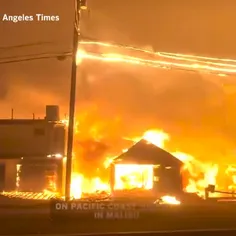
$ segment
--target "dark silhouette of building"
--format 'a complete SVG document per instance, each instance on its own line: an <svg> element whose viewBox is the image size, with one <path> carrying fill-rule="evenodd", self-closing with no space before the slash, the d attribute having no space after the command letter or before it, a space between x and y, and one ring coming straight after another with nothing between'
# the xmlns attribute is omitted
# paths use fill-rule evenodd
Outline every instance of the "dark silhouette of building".
<svg viewBox="0 0 236 236"><path fill-rule="evenodd" d="M151 165L153 169L153 187L151 190L154 194L169 195L175 194L174 195L182 193L183 189L182 181L181 170L183 163L175 157L169 153L162 149L144 140L141 140L133 146L126 152L122 154L115 159L111 167L111 186L114 196L116 192L115 185L115 177L114 179L116 169L116 165L120 164L121 165L133 164L144 165Z"/></svg>
<svg viewBox="0 0 236 236"><path fill-rule="evenodd" d="M65 133L66 127L64 123L59 120L59 107L52 105L46 107L46 117L43 119L35 119L34 117L31 119L14 119L13 114L11 119L0 119L0 191L10 191L14 190L31 191L41 191L46 188L53 188L57 191L61 190L62 180L62 166L63 158L65 155ZM54 180L57 184L52 184Z"/></svg>

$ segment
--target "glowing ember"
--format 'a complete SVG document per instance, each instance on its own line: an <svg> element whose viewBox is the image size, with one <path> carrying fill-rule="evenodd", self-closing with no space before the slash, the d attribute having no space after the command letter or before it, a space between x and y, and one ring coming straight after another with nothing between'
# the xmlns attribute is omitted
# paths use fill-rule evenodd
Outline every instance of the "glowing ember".
<svg viewBox="0 0 236 236"><path fill-rule="evenodd" d="M83 194L91 194L104 191L109 192L110 190L109 184L107 183L102 182L102 180L98 177L97 177L90 179L85 178L83 175L77 173L73 173L72 177L71 190L71 196L75 199L79 199L83 197Z"/></svg>
<svg viewBox="0 0 236 236"><path fill-rule="evenodd" d="M104 163L105 168L107 168L112 164L113 160L115 157L107 157Z"/></svg>
<svg viewBox="0 0 236 236"><path fill-rule="evenodd" d="M71 196L76 199L80 199L82 195L82 189L83 177L82 175L73 173L72 175L71 186Z"/></svg>
<svg viewBox="0 0 236 236"><path fill-rule="evenodd" d="M44 190L46 191L40 193L34 192L19 192L15 191L11 192L4 192L0 194L2 195L11 198L25 199L32 200L48 200L53 198L58 197L58 194L48 191Z"/></svg>
<svg viewBox="0 0 236 236"><path fill-rule="evenodd" d="M169 140L169 136L168 134L163 132L164 131L152 130L150 131L148 131L144 133L143 138L144 139L149 142L161 148L164 148L164 143Z"/></svg>
<svg viewBox="0 0 236 236"><path fill-rule="evenodd" d="M143 189L152 189L153 185L153 167L152 165L148 165L122 164L119 164L115 165L115 188L116 190L129 189L134 189L138 188Z"/></svg>
<svg viewBox="0 0 236 236"><path fill-rule="evenodd" d="M176 197L168 196L163 196L161 199L165 205L166 204L177 205L181 204L182 203L175 198Z"/></svg>

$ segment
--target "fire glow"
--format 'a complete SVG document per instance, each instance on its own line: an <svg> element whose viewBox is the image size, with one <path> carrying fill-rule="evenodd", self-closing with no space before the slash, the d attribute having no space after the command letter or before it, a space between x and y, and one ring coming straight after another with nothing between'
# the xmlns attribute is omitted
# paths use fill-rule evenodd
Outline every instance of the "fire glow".
<svg viewBox="0 0 236 236"><path fill-rule="evenodd" d="M218 164L207 163L203 163L197 160L192 156L185 153L179 152L171 152L176 158L183 162L183 170L187 170L190 174L187 181L188 184L185 186L184 191L192 193L197 193L203 197L205 188L210 184L217 184L218 168ZM120 190L144 189L148 190L152 189L153 185L153 165L121 164L115 164L115 189ZM110 187L108 181L107 183L103 181L98 177L88 180L78 173L74 173L72 180L71 191L73 194L74 198L78 198L82 197L83 193L94 193L98 191L110 191ZM164 149L166 148L164 144L166 140L171 140L168 134L162 131L156 130L147 131L141 138L133 137L134 143L143 138L148 142L146 143L151 143ZM108 163L112 163L112 158L110 158ZM107 161L103 164L107 166ZM234 179L232 179L232 183L234 183ZM228 189L231 186L227 186Z"/></svg>
<svg viewBox="0 0 236 236"><path fill-rule="evenodd" d="M219 76L234 75L236 74L236 60L230 59L215 58L209 57L189 55L182 54L178 53L158 52L154 52L137 48L131 46L111 44L107 43L89 41L91 42L81 41L77 53L77 64L79 64L84 60L92 60L104 62L115 63L122 63L134 65L139 65L157 68L168 69L177 69L189 71L193 71L211 73L215 74ZM124 50L146 54L141 56L131 56L126 53L105 53L102 51L107 48L111 50L117 49ZM101 52L90 52L85 49L89 46L99 46L102 50Z"/></svg>
<svg viewBox="0 0 236 236"><path fill-rule="evenodd" d="M184 192L196 193L203 198L205 188L209 185L213 185L217 186L217 181L219 166L213 163L202 163L192 156L182 152L172 152L168 150L169 152L183 163L183 173L188 170L189 176L183 176L183 178L188 178L186 186L184 186ZM153 186L153 165L123 164L115 164L115 189L128 191L138 189L144 191L152 190ZM109 195L111 191L109 181L103 179L99 176L88 177L79 171L74 169L72 175L71 190L71 194L74 199L80 199L89 196L96 195L101 196L102 194ZM149 144L153 144L165 150L165 142L170 141L170 136L162 130L150 130L145 132L143 136L130 138L128 139L133 141L134 145L139 140L144 139ZM36 193L4 192L3 195L11 197L18 197L26 199L48 199L56 196L56 194L45 189L44 193ZM234 189L235 179L236 181L235 167L229 166L225 171L227 174L231 173L232 180L230 185L223 186L226 190ZM170 204L177 205L181 203L173 196L166 195L161 198L163 204ZM107 167L112 163L114 158L108 157L104 163L104 169L108 171ZM80 157L78 156L75 161L79 161ZM79 126L75 128L79 130Z"/></svg>
<svg viewBox="0 0 236 236"><path fill-rule="evenodd" d="M137 188L142 189L152 189L153 187L153 166L151 165L146 165L126 164L116 164L115 167L115 188L116 190L129 189L133 189Z"/></svg>
<svg viewBox="0 0 236 236"><path fill-rule="evenodd" d="M153 52L135 48L128 46L122 46L110 44L106 44L97 42L82 42L77 54L77 63L79 64L86 60L92 60L113 63L123 63L131 65L139 65L158 68L171 69L179 69L204 72L217 74L222 77L236 73L236 61L231 59L213 58L162 52ZM183 163L183 174L189 172L188 176L182 176L187 180L183 190L190 193L197 193L203 197L205 188L209 185L213 185L218 186L219 168L221 167L216 163L208 163L202 162L190 154L174 150L168 149L164 144L171 141L170 135L163 131L154 129L156 130L148 130L138 137L131 135L128 137L123 137L124 140L130 140L134 144L143 138L146 142L157 146L169 152ZM80 151L75 150L74 156L76 164L73 170L71 188L71 194L73 198L80 199L87 195L93 195L105 193L109 195L111 191L109 181L94 171L88 176L84 173L82 165L79 164L82 159ZM120 190L142 189L147 191L153 188L153 165L121 164L115 164L115 189ZM109 171L109 166L113 163L113 159L123 152L126 152L130 146L124 146L117 152L107 154L104 161L102 172ZM236 169L229 165L224 172L231 177L231 183L225 185L220 187L226 190L231 190L235 188L236 180ZM116 53L108 53L102 52L106 48L112 49L116 48L146 53L144 57L132 56L128 54ZM45 194L40 194L20 193L17 192L13 193L3 193L8 196L20 196L23 198L44 198L46 199L51 193L45 197ZM177 205L181 203L173 196L163 196L162 199L165 203ZM80 140L83 128L78 120L75 129L75 139ZM98 45L102 51L93 52L89 52L85 47ZM101 134L97 134L95 131L87 135L100 142L99 138ZM68 120L61 121L68 126ZM78 146L75 142L74 147ZM95 137L94 132L97 136Z"/></svg>

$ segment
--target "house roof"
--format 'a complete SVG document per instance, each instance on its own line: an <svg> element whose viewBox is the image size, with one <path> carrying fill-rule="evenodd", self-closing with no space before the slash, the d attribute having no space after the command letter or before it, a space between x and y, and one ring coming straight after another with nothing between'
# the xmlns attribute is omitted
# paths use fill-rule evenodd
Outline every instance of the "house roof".
<svg viewBox="0 0 236 236"><path fill-rule="evenodd" d="M178 167L182 165L182 162L168 152L144 140L140 141L134 145L126 152L117 157L114 161L114 163L128 163L147 164L151 164L158 165L158 164L166 166L176 166Z"/></svg>

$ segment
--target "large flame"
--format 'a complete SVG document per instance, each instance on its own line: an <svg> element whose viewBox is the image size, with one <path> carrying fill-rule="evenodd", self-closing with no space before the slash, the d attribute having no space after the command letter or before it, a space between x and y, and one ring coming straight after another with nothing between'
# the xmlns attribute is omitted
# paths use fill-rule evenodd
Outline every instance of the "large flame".
<svg viewBox="0 0 236 236"><path fill-rule="evenodd" d="M197 193L203 197L205 188L210 185L218 186L219 169L219 165L216 163L201 162L191 155L183 152L170 150L166 147L166 142L171 142L170 135L161 130L149 130L139 137L124 138L124 140L130 139L134 144L140 140L146 140L147 144L153 144L169 152L183 163L182 173L184 180L184 191L191 193ZM112 155L106 155L106 151L100 158L104 161L100 162L96 162L99 166L93 166L93 160L83 160L84 156L82 155L87 155L86 152L80 152L81 149L91 148L87 144L77 147L77 140L81 138L80 131L79 122L77 122L75 136L75 147L73 170L71 186L71 194L73 198L78 199L82 198L83 196L100 194L103 192L109 195L110 189L109 178L103 176L104 172L109 172L108 167L112 163L114 158L122 152L126 152L129 146ZM134 189L145 190L149 190L153 188L153 165L125 164L115 164L115 184L114 188L117 190L130 190ZM47 199L56 195L55 193L45 190L44 193L27 193L13 192L9 193L5 192L3 194L7 196L13 197L41 199ZM229 165L225 170L225 176L231 177L231 181L222 187L225 189L230 190L234 189L236 182L236 168ZM163 203L174 204L181 204L175 197L163 196L162 201ZM87 161L90 166L88 169L84 169L80 162L84 163ZM63 121L64 123L68 125L68 121ZM96 151L96 145L92 149ZM92 133L97 137L96 133ZM101 173L98 169L102 169Z"/></svg>
<svg viewBox="0 0 236 236"><path fill-rule="evenodd" d="M117 115L114 119L110 117L97 117L96 110L96 105L91 107L86 107L86 112L80 111L80 115L76 117L75 137L74 150L74 162L71 189L72 196L75 198L80 198L85 194L91 194L105 192L109 193L110 189L107 169L115 157L124 152L140 139L145 139L146 141L164 149L172 154L184 164L182 170L185 181L185 191L203 193L205 187L209 185L215 185L226 190L235 188L236 180L236 168L228 163L224 166L216 161L203 161L189 146L187 153L179 151L178 143L170 139L171 135L161 130L148 130L145 125L136 129L135 133L129 132L125 132L120 125L121 118ZM140 65L151 67L174 69L180 69L201 72L213 73L222 77L229 75L236 74L236 61L231 59L213 58L162 52L152 52L128 46L124 46L97 42L81 42L77 55L77 63L81 64L83 60L94 60L102 62L107 62ZM120 189L124 188L128 189L137 188L150 189L152 186L150 179L152 169L150 166L133 165L120 168L117 165L116 188ZM99 45L99 49L96 52L87 46L91 45ZM223 181L222 173L228 177L227 181ZM147 54L141 56L134 53L141 52ZM68 120L61 121L68 126ZM26 195L17 193L12 194L25 196ZM171 144L171 147L166 145L167 142ZM116 52L110 54L111 49ZM120 51L125 49L125 54ZM132 119L128 125L132 125ZM220 157L225 158L224 153ZM119 49L117 54L115 48ZM204 143L208 144L209 139ZM141 127L144 132L140 132ZM187 142L186 146L191 145ZM131 55L129 50L133 51ZM126 181L120 181L121 178ZM27 196L31 196L28 192ZM213 160L217 158L212 157ZM136 135L137 133L142 135Z"/></svg>
<svg viewBox="0 0 236 236"><path fill-rule="evenodd" d="M184 164L183 169L184 170L188 172L189 174L185 188L186 193L187 192L199 193L203 196L205 188L209 185L216 185L216 179L218 172L218 166L217 164L207 163L203 163L197 160L192 156L186 153L182 152L171 152L171 150L166 150L169 152L174 156L180 160ZM161 130L152 130L145 132L142 138L151 143L163 149L167 149L165 147L165 142L170 140L170 136L166 133ZM137 140L137 138L134 139Z"/></svg>
<svg viewBox="0 0 236 236"><path fill-rule="evenodd" d="M201 196L203 196L205 188L210 185L218 186L219 169L219 165L216 163L201 162L191 155L183 152L170 150L166 147L166 141L171 142L170 135L161 130L149 130L139 137L130 137L129 140L133 140L133 144L142 139L146 140L147 144L153 144L169 152L183 163L182 174L185 180L184 191L191 193L197 193ZM103 192L109 195L110 191L109 178L105 178L101 173L110 171L107 169L117 155L123 152L127 151L127 149L122 149L121 151L112 156L103 155L103 159L102 166L92 166L94 161L87 160L92 167L84 171L83 166L79 165L80 161L84 162L83 157L84 153L76 152L74 154L74 165L71 186L71 194L73 198L78 199L82 198L83 196L100 194ZM144 190L149 190L153 188L153 165L148 165L128 164L124 165L115 164L115 190L130 190L135 189ZM7 196L14 197L41 199L47 199L56 195L55 193L45 190L44 193L27 193L13 192L9 193L5 192L3 194ZM225 175L232 179L232 180L222 187L227 190L234 189L236 182L236 168L229 165L225 170ZM163 203L179 205L180 203L175 197L163 196L162 201ZM81 138L79 123L78 121L75 129L79 132L75 133L76 140ZM78 152L81 148L74 148ZM99 168L104 168L100 173ZM65 123L68 125L68 121L62 121ZM82 148L88 148L88 146L82 146ZM94 172L95 168L98 172Z"/></svg>
<svg viewBox="0 0 236 236"><path fill-rule="evenodd" d="M215 163L204 163L198 160L191 155L178 151L166 150L177 158L183 163L183 174L186 182L184 189L186 192L197 193L203 196L205 188L209 185L217 185L217 181L218 171L219 166ZM116 180L115 189L131 189L135 188L144 189L152 189L153 179L153 166L149 165L144 165L131 164L127 165L116 165ZM81 174L78 172L74 172L71 190L74 198L79 198L85 193L94 193L98 191L109 191L110 189L108 181L102 181L100 176L94 176L93 178L87 179ZM149 130L144 133L143 136L130 138L128 139L133 141L135 143L142 139L146 139L147 143L151 143L161 148L165 149L165 142L170 140L170 136L162 130ZM114 157L106 157L104 163L104 170L111 164Z"/></svg>
<svg viewBox="0 0 236 236"><path fill-rule="evenodd" d="M204 189L209 185L215 185L226 189L233 188L233 183L222 186L219 186L218 178L219 176L219 164L214 161L200 161L200 157L196 157L191 153L187 153L179 151L170 138L169 134L161 130L147 130L142 135L124 134L119 130L119 123L113 122L117 125L111 125L109 118L103 118L100 124L97 120L96 125L91 125L89 117L87 116L78 119L81 125L77 126L77 143L75 143L77 165L75 165L71 190L75 198L81 197L86 192L92 193L101 190L109 191L108 179L102 176L115 157L141 139L145 139L147 143L151 143L169 152L183 163L182 174L184 178L184 190L188 192L195 192L201 195L204 193ZM130 64L143 66L173 69L179 69L212 73L222 76L231 75L236 73L236 61L231 59L213 58L162 52L154 52L132 47L99 42L88 42L84 41L80 43L77 55L77 63L81 64L83 60L94 60L102 62ZM141 165L132 165L122 166L116 165L116 172L115 189L126 189L139 188L148 189L152 188L150 177L153 175L152 170L154 168ZM229 177L236 179L234 171L228 169L227 172ZM133 142L128 144L124 142L116 141L125 136L124 140L130 140ZM114 148L103 145L105 143L111 143ZM93 121L97 119L96 112L92 116ZM144 53L142 57L134 52L140 52ZM165 145L167 141L172 144L171 147ZM127 53L119 53L123 49ZM99 46L94 50L93 46ZM113 53L109 53L112 48ZM132 51L132 56L128 53Z"/></svg>

